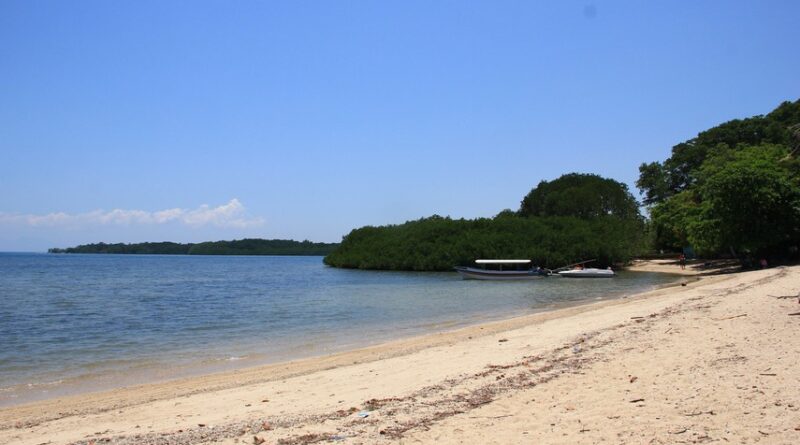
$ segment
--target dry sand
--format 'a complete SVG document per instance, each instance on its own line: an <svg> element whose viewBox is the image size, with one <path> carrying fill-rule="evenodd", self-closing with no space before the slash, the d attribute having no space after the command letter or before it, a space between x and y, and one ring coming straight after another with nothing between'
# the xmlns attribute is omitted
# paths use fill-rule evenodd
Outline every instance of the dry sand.
<svg viewBox="0 0 800 445"><path fill-rule="evenodd" d="M332 356L94 394L88 394L0 410L0 444L83 443L235 443L294 444L334 442L349 443L564 443L737 443L800 444L800 315L789 315L800 311L800 266L709 277L629 298L570 308L401 341Z"/></svg>

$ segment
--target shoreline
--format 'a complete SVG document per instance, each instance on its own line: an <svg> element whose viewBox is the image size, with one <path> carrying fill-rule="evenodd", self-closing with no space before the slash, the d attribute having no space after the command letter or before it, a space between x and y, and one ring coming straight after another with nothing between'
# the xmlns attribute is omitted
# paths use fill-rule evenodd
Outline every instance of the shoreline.
<svg viewBox="0 0 800 445"><path fill-rule="evenodd" d="M535 323L573 315L598 308L622 303L647 297L662 290L697 282L696 274L686 273L687 278L670 283L656 285L654 289L627 295L618 295L574 301L554 303L548 307L541 307L531 313L504 315L497 318L445 329L382 341L377 343L352 347L326 354L252 365L196 374L191 372L182 376L92 391L85 391L4 406L0 406L0 429L4 428L2 411L57 402L68 404L78 402L87 397L124 394L129 392L139 394L154 390L155 398L146 398L145 402L159 399L162 387L172 387L179 390L172 395L177 397L229 388L232 384L227 382L235 377L238 385L259 383L316 372L348 364L358 364L406 355L420 350L476 336L491 335ZM626 269L635 272L669 273L659 271ZM257 377L267 372L272 376L268 378ZM188 391L183 388L193 388Z"/></svg>
<svg viewBox="0 0 800 445"><path fill-rule="evenodd" d="M547 399L544 395L574 392L587 396L607 385L582 385L575 382L587 376L609 378L594 369L612 365L631 350L658 351L665 345L686 350L705 337L672 345L677 335L713 322L712 334L733 324L727 320L737 320L737 327L774 307L752 305L752 294L772 287L800 289L800 268L794 267L709 277L640 294L476 325L451 331L395 341L333 355L168 382L74 396L0 409L0 441L37 444L51 440L57 443L85 443L106 438L115 443L144 443L161 437L175 444L204 442L235 443L243 436L251 443L254 433L273 440L305 439L288 443L312 443L340 433L372 444L407 437L427 443L447 439L455 442L461 432L474 439L486 425L473 417L476 412L502 408L521 396L538 391L535 401ZM519 379L516 369L530 369L538 379L533 386ZM700 317L711 321L695 327L698 314L721 309L724 316ZM500 414L492 425L521 415L515 409L512 414ZM359 409L370 409L366 419L353 416ZM633 385L633 376L630 383L607 386L606 391ZM783 382L781 388L799 382L782 378L771 382ZM507 443L514 441L486 438L488 442ZM796 308L788 300L774 300L783 305ZM783 395L783 410L792 397ZM568 383L568 390L549 387ZM729 305L737 305L736 312L731 317ZM646 374L642 369L636 373L643 381ZM797 346L794 342L772 352ZM636 407L626 400L622 408ZM566 410L572 413L582 409L576 406ZM734 366L738 359L720 364ZM551 407L542 406L542 412L550 413ZM693 366L691 354L684 360ZM444 434L436 439L432 430ZM422 398L432 403L419 405Z"/></svg>
<svg viewBox="0 0 800 445"><path fill-rule="evenodd" d="M7 394L0 401L0 410L47 402L51 400L64 400L82 396L156 385L190 384L196 379L204 380L208 377L242 373L247 374L270 368L326 359L336 360L337 356L350 353L360 355L359 351L372 348L391 349L396 346L402 348L404 343L427 344L425 337L449 334L464 329L498 323L503 324L510 320L580 306L621 299L669 286L676 286L682 279L676 277L674 282L655 284L639 289L630 289L593 296L586 296L578 300L548 302L538 306L525 309L506 310L476 315L467 319L451 319L439 320L429 324L411 327L393 335L382 335L369 339L356 339L344 344L339 343L317 348L313 347L306 351L298 351L297 347L291 352L284 346L283 352L267 354L259 352L222 356L195 361L148 362L140 361L134 368L118 369L110 368L93 373L63 376L53 375L50 380L38 382L21 382L0 389ZM662 273L657 271L629 269L633 272Z"/></svg>
<svg viewBox="0 0 800 445"><path fill-rule="evenodd" d="M389 358L401 357L422 350L479 336L493 335L532 324L574 315L604 307L642 299L670 288L698 281L696 276L691 280L680 280L673 283L658 285L655 289L630 295L618 295L598 300L592 299L560 303L533 313L509 316L459 327L385 341L372 345L362 346L333 353L226 370L94 391L85 391L73 394L0 407L0 430L8 427L5 411L36 411L41 412L58 407L59 416L44 416L55 419L64 414L83 414L103 411L70 408L84 403L88 399L102 400L119 399L125 402L114 404L113 409L121 407L156 401L166 398L179 397L228 389L238 386L258 384L327 370L342 366L368 363ZM631 269L635 272L664 272L649 270Z"/></svg>

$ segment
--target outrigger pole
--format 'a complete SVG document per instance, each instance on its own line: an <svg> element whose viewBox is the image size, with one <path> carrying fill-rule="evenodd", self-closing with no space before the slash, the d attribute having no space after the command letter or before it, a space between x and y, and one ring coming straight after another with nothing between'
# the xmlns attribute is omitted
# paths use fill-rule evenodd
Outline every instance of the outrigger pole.
<svg viewBox="0 0 800 445"><path fill-rule="evenodd" d="M571 264L554 269L552 269L552 272L557 272L562 270L566 270L574 266L588 263L596 261L596 259L590 259L592 260L587 260Z"/></svg>

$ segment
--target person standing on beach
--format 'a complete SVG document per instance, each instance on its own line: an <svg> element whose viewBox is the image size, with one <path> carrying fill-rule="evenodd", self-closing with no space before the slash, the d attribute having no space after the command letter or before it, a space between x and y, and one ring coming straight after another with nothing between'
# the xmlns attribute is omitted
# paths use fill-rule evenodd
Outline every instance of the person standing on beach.
<svg viewBox="0 0 800 445"><path fill-rule="evenodd" d="M685 270L686 260L685 254L681 253L679 257L679 262L681 269L681 270Z"/></svg>

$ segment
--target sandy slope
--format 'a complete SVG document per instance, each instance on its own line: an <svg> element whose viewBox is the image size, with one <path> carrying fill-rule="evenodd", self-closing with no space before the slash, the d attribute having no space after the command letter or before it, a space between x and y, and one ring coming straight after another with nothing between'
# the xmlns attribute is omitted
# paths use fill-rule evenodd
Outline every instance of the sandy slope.
<svg viewBox="0 0 800 445"><path fill-rule="evenodd" d="M787 315L799 311L800 266L713 277L631 298L568 309L407 340L323 358L45 402L0 410L0 443L173 443L254 443L254 435L270 443L310 443L334 440L344 443L781 443L800 443L800 316ZM368 417L359 417L360 410L368 410Z"/></svg>

